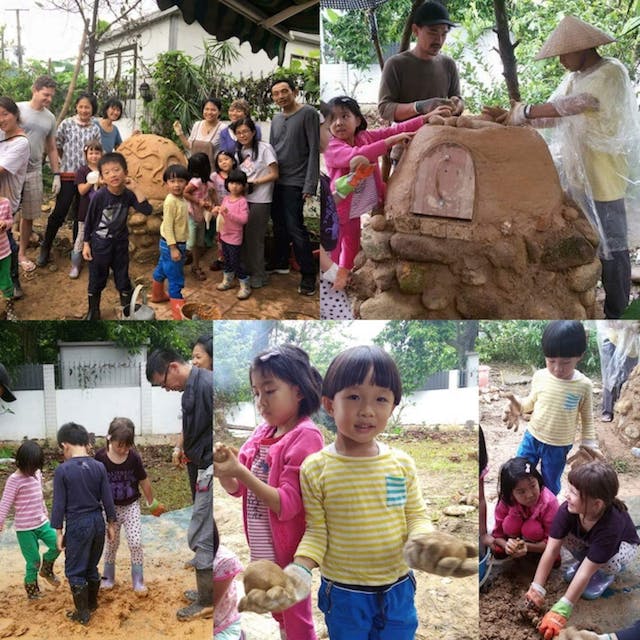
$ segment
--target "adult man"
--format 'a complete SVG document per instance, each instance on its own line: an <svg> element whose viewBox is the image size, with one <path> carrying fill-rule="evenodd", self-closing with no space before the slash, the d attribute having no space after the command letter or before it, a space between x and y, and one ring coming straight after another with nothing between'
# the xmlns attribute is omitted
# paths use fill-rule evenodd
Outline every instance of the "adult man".
<svg viewBox="0 0 640 640"><path fill-rule="evenodd" d="M281 110L272 120L270 132L270 143L275 151L278 163L279 176L274 188L271 212L275 245L272 263L267 271L285 274L289 272L289 243L293 245L294 254L300 267L301 279L298 293L309 296L316 293L316 270L308 232L304 224L303 211L304 201L316 193L319 176L319 118L317 112L309 105L296 103L297 87L290 78L274 80L271 90L273 100Z"/></svg>
<svg viewBox="0 0 640 640"><path fill-rule="evenodd" d="M618 318L628 305L631 279L631 268L628 247L625 199L631 176L638 176L640 169L640 118L633 88L626 69L617 59L600 57L595 47L615 41L610 35L572 16L566 16L551 34L536 57L540 59L558 56L561 63L569 72L547 102L542 104L515 103L509 113L498 116L498 120L515 125L527 123L545 128L563 187L580 206L600 236L599 256L602 263L602 282L605 292L604 313L606 318Z"/></svg>
<svg viewBox="0 0 640 640"><path fill-rule="evenodd" d="M37 267L26 255L34 219L40 216L43 196L42 165L44 154L48 155L52 171L54 175L52 192L55 196L60 189L59 160L55 142L56 130L56 119L48 108L51 104L56 88L56 82L50 77L45 75L37 78L32 87L32 100L18 103L22 124L28 138L30 147L30 155L24 187L21 206L20 237L18 259L23 271L31 272Z"/></svg>
<svg viewBox="0 0 640 640"><path fill-rule="evenodd" d="M12 402L16 400L15 396L11 390L10 385L10 381L8 373L6 369L3 364L0 364L0 397L3 401L8 402Z"/></svg>
<svg viewBox="0 0 640 640"><path fill-rule="evenodd" d="M437 2L429 0L421 5L415 12L412 25L412 32L418 41L413 49L396 54L387 60L383 69L379 91L378 111L384 120L400 122L428 112L440 104L450 104L453 116L462 113L465 104L460 97L460 83L456 65L452 58L440 53L450 29L456 26L450 19L446 8Z"/></svg>
<svg viewBox="0 0 640 640"><path fill-rule="evenodd" d="M196 574L197 598L190 606L178 610L177 617L182 620L211 616L213 604L213 515L212 486L213 464L213 374L211 370L198 368L186 363L178 353L171 349L158 349L151 353L147 360L146 377L155 386L160 386L169 391L182 391L182 431L184 456L197 466L196 490L193 510L188 532L188 543L195 556L193 562Z"/></svg>

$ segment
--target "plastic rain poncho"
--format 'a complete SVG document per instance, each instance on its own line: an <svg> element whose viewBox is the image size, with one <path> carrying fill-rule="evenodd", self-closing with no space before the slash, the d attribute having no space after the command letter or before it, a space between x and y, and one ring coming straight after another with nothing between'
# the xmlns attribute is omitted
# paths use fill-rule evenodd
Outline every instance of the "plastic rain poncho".
<svg viewBox="0 0 640 640"><path fill-rule="evenodd" d="M585 71L567 73L549 101L563 117L530 121L534 126L546 128L542 132L547 141L559 174L562 187L583 210L594 227L598 230L601 242L600 258L610 259L610 252L628 250L626 224L622 225L622 232L614 234L604 232L594 202L609 202L624 199L627 214L640 215L640 116L636 99L626 68L615 58L603 58ZM598 110L589 108L599 104Z"/></svg>
<svg viewBox="0 0 640 640"><path fill-rule="evenodd" d="M640 350L640 322L634 321L606 320L598 320L597 325L597 339L600 353L602 381L603 388L610 392L617 391L615 395L617 400L620 389L637 363Z"/></svg>

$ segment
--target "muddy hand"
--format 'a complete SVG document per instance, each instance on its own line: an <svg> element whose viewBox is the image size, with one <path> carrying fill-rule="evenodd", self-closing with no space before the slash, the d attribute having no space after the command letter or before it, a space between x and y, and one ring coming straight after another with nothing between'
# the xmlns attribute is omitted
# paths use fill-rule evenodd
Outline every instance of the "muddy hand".
<svg viewBox="0 0 640 640"><path fill-rule="evenodd" d="M576 467L588 463L598 461L605 462L606 460L601 452L585 445L580 445L577 452L571 456L567 458L567 464Z"/></svg>
<svg viewBox="0 0 640 640"><path fill-rule="evenodd" d="M550 611L545 614L538 627L538 631L542 634L545 640L551 640L556 636L566 627L570 615L571 617L573 606L561 600L554 605Z"/></svg>
<svg viewBox="0 0 640 640"><path fill-rule="evenodd" d="M517 432L519 427L519 419L522 413L521 405L517 398L512 393L502 392L499 396L509 400L509 404L503 408L502 419L508 429L514 429L514 432Z"/></svg>
<svg viewBox="0 0 640 640"><path fill-rule="evenodd" d="M413 568L443 576L464 577L478 573L478 550L476 546L464 542L452 535L442 532L435 532L427 534L422 534L408 540L404 546L403 555L408 565Z"/></svg>
<svg viewBox="0 0 640 640"><path fill-rule="evenodd" d="M585 630L579 630L574 627L568 627L560 632L557 640L597 640L600 636L596 633L591 631Z"/></svg>
<svg viewBox="0 0 640 640"><path fill-rule="evenodd" d="M507 541L505 550L507 554L513 558L517 558L525 556L527 552L527 547L525 541L521 539L517 538L512 538Z"/></svg>
<svg viewBox="0 0 640 640"><path fill-rule="evenodd" d="M258 613L275 612L283 611L309 596L311 589L311 572L300 565L290 564L284 570L274 563L267 560L259 560L249 564L245 570L243 580L246 595L239 602L238 611L253 611Z"/></svg>

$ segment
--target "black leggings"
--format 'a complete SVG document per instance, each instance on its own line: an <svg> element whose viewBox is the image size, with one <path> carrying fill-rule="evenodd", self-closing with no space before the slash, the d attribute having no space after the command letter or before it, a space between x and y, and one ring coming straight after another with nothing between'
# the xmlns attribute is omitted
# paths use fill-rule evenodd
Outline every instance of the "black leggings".
<svg viewBox="0 0 640 640"><path fill-rule="evenodd" d="M74 181L61 181L61 189L57 196L54 209L48 219L43 245L46 249L50 249L58 231L62 225L70 209L77 197L78 193L77 188ZM74 222L74 241L77 231L77 219Z"/></svg>

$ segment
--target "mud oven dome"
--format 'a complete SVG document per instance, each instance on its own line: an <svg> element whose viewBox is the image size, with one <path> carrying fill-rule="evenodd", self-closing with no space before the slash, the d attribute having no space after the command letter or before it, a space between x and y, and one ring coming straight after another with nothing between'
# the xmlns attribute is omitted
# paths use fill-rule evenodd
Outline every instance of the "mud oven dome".
<svg viewBox="0 0 640 640"><path fill-rule="evenodd" d="M565 198L547 145L536 131L528 127L497 127L477 129L428 125L418 131L388 183L384 215L375 215L362 231L361 248L351 280L357 312L363 319L478 318L593 318L595 313L595 288L602 269L597 254L598 236L582 212Z"/></svg>

